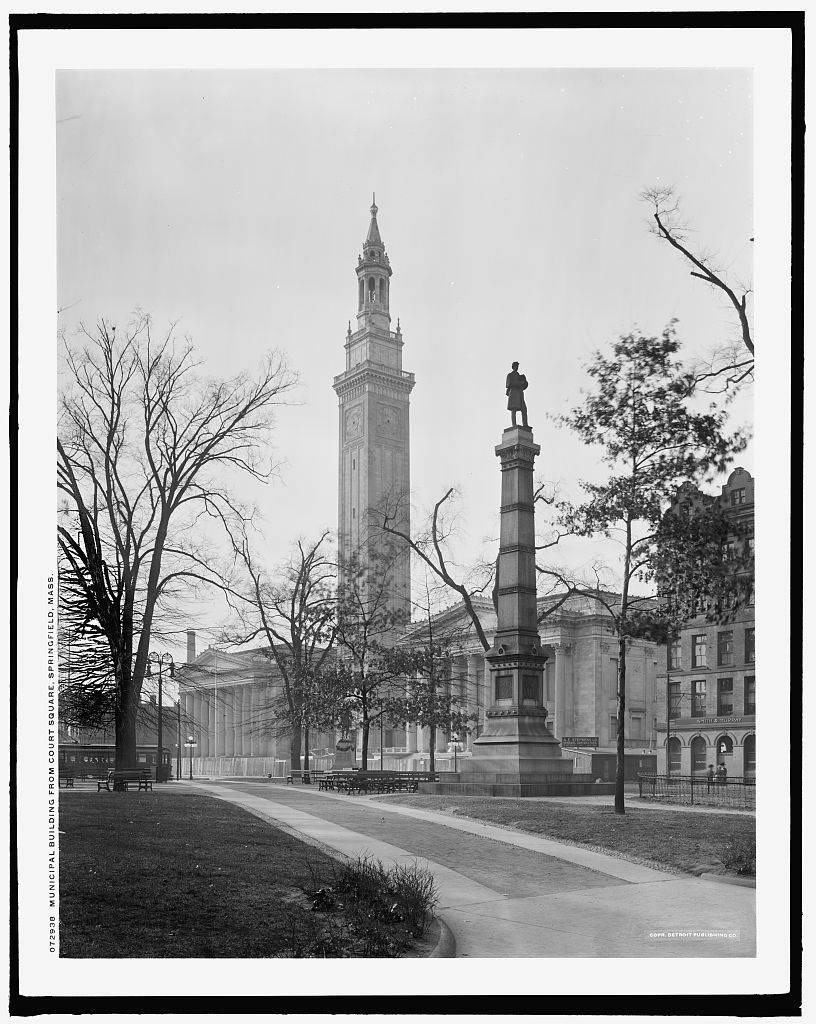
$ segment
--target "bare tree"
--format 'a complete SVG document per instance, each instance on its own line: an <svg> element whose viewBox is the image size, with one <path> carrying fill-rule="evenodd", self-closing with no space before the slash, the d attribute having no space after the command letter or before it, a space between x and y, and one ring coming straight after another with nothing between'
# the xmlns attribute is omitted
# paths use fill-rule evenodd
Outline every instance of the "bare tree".
<svg viewBox="0 0 816 1024"><path fill-rule="evenodd" d="M304 768L309 768L309 729L315 724L320 696L315 690L323 676L323 668L333 650L336 633L336 563L327 550L329 531L324 531L314 544L298 540L292 557L272 578L268 577L252 553L245 529L234 541L235 550L246 577L242 584L234 583L227 598L241 621L241 629L228 637L230 643L247 643L262 637L268 646L263 652L277 668L282 682L282 695L267 707L257 709L256 714L270 727L279 721L290 736L290 755L292 769L300 767L302 734L304 741Z"/></svg>
<svg viewBox="0 0 816 1024"><path fill-rule="evenodd" d="M412 538L401 525L405 520L401 504L409 499L403 494L394 499L385 500L378 508L369 510L371 528L405 543L437 579L460 597L479 640L485 652L491 648L472 600L473 596L484 591L489 584L489 579L483 580L480 585L469 585L465 575L457 579L459 568L446 550L446 545L454 530L455 517L447 504L455 494L455 488L451 487L435 504L424 530Z"/></svg>
<svg viewBox="0 0 816 1024"><path fill-rule="evenodd" d="M414 601L414 608L421 612L421 619L414 617L411 627L390 647L381 652L381 663L395 678L387 688L386 711L389 721L413 723L429 730L429 744L430 772L435 771L436 734L441 729L447 735L469 731L475 717L467 711L467 701L457 692L464 680L454 671L454 658L462 649L468 631L459 627L440 624L435 615L429 578L426 570L424 585L424 601Z"/></svg>
<svg viewBox="0 0 816 1024"><path fill-rule="evenodd" d="M231 474L265 480L274 469L264 457L263 442L271 426L273 411L294 382L279 355L268 356L256 379L245 373L223 382L198 378L191 343L176 344L173 326L156 341L148 317L139 316L117 335L117 326L101 319L91 331L82 326L79 343L65 342L66 384L60 396L57 484L78 518L78 536L66 525L57 526L60 550L82 590L88 611L109 646L115 684L116 766L136 766L136 718L154 626L165 602L185 586L224 585L215 563L207 526L217 529L242 516L227 486Z"/></svg>
<svg viewBox="0 0 816 1024"><path fill-rule="evenodd" d="M740 332L740 342L726 342L695 368L695 386L699 389L720 392L735 388L753 376L754 364L754 343L747 301L752 289L745 287L734 288L728 283L724 271L716 266L714 254L700 249L694 251L688 239L692 229L683 224L679 199L674 186L647 188L640 194L640 198L651 205L653 211L651 229L654 234L675 249L694 268L689 273L725 295L737 316Z"/></svg>

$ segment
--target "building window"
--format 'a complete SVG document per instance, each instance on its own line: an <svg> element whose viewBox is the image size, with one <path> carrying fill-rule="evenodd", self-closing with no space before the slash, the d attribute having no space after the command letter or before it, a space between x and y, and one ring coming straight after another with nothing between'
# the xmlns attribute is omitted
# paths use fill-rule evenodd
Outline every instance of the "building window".
<svg viewBox="0 0 816 1024"><path fill-rule="evenodd" d="M756 711L755 706L755 676L745 676L744 681L744 715L755 715Z"/></svg>
<svg viewBox="0 0 816 1024"><path fill-rule="evenodd" d="M681 642L679 638L672 641L668 648L668 669L682 669Z"/></svg>
<svg viewBox="0 0 816 1024"><path fill-rule="evenodd" d="M744 754L744 766L743 771L744 777L751 778L755 778L756 774L755 747L755 735L752 734L745 737L743 744Z"/></svg>
<svg viewBox="0 0 816 1024"><path fill-rule="evenodd" d="M747 605L751 607L755 606L755 589L752 584L748 593L747 601Z"/></svg>
<svg viewBox="0 0 816 1024"><path fill-rule="evenodd" d="M717 680L717 712L718 716L733 715L734 711L733 702L733 678L721 678Z"/></svg>
<svg viewBox="0 0 816 1024"><path fill-rule="evenodd" d="M742 505L745 503L746 497L746 488L735 488L731 493L731 507Z"/></svg>
<svg viewBox="0 0 816 1024"><path fill-rule="evenodd" d="M707 667L707 638L706 634L700 634L692 636L692 668Z"/></svg>
<svg viewBox="0 0 816 1024"><path fill-rule="evenodd" d="M610 661L610 698L615 698L617 694L619 669L619 659L615 658L611 658Z"/></svg>
<svg viewBox="0 0 816 1024"><path fill-rule="evenodd" d="M634 739L642 739L643 735L643 720L641 716L632 716L631 721L631 727L630 736Z"/></svg>
<svg viewBox="0 0 816 1024"><path fill-rule="evenodd" d="M670 774L679 774L681 769L681 745L680 740L676 737L670 737L668 745L668 770Z"/></svg>
<svg viewBox="0 0 816 1024"><path fill-rule="evenodd" d="M745 630L745 646L744 659L746 663L755 663L755 628L751 628Z"/></svg>
<svg viewBox="0 0 816 1024"><path fill-rule="evenodd" d="M610 716L610 741L615 743L617 736L618 724L618 720L616 716Z"/></svg>
<svg viewBox="0 0 816 1024"><path fill-rule="evenodd" d="M719 632L717 639L717 662L718 666L727 666L733 664L733 631L729 630Z"/></svg>
<svg viewBox="0 0 816 1024"><path fill-rule="evenodd" d="M671 680L669 683L669 718L674 719L680 717L681 707L681 692L679 680Z"/></svg>
<svg viewBox="0 0 816 1024"><path fill-rule="evenodd" d="M730 736L725 735L718 738L716 744L717 760L717 764L725 764L725 758L733 755L733 742Z"/></svg>
<svg viewBox="0 0 816 1024"><path fill-rule="evenodd" d="M497 701L502 700L508 700L512 699L512 674L500 674L496 676L495 689L495 698Z"/></svg>
<svg viewBox="0 0 816 1024"><path fill-rule="evenodd" d="M692 740L691 747L691 766L692 774L697 775L705 775L707 768L707 746L704 737L697 736Z"/></svg>
<svg viewBox="0 0 816 1024"><path fill-rule="evenodd" d="M750 560L754 558L755 550L755 539L753 535L752 535L747 538L747 546Z"/></svg>
<svg viewBox="0 0 816 1024"><path fill-rule="evenodd" d="M706 680L696 680L692 682L692 717L704 717L706 713Z"/></svg>

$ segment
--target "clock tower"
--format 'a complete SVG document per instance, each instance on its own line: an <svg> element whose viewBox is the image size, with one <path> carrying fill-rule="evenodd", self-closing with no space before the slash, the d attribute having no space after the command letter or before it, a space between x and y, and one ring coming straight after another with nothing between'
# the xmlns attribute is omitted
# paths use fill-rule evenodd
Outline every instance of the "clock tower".
<svg viewBox="0 0 816 1024"><path fill-rule="evenodd" d="M414 385L414 375L402 369L403 339L398 319L395 332L391 330L390 303L391 265L379 232L376 203L372 201L370 226L356 267L357 285L357 323L354 331L350 322L345 341L345 371L334 378L333 386L339 401L339 497L338 542L341 566L356 555L365 567L379 562L389 570L388 592L390 609L410 619L410 561L407 547L389 551L388 538L369 528L369 510L386 509L395 513L398 528L410 536L410 507L409 397Z"/></svg>

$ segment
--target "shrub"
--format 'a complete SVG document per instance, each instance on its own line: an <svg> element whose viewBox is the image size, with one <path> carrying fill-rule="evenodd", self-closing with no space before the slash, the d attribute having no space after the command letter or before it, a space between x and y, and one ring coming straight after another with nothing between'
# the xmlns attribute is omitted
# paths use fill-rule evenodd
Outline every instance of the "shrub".
<svg viewBox="0 0 816 1024"><path fill-rule="evenodd" d="M438 900L438 890L432 874L426 867L420 867L416 861L411 864L397 864L390 870L391 890L404 918L408 923L413 933L419 937L423 934Z"/></svg>
<svg viewBox="0 0 816 1024"><path fill-rule="evenodd" d="M741 875L755 875L756 853L755 839L750 837L732 837L722 842L719 846L717 853L718 858L727 870L732 870Z"/></svg>
<svg viewBox="0 0 816 1024"><path fill-rule="evenodd" d="M364 957L398 957L411 943L411 939L423 935L438 901L438 891L431 872L417 863L395 865L387 870L380 861L366 857L359 857L355 860L335 865L332 885L317 885L313 874L311 888L304 890L312 901L311 911L316 912L305 926L293 927L289 955L299 957L341 956Z"/></svg>

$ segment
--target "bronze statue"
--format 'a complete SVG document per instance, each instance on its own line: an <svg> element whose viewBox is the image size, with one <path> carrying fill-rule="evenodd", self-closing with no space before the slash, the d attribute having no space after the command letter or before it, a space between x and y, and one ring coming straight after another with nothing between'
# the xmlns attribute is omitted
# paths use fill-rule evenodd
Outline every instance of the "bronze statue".
<svg viewBox="0 0 816 1024"><path fill-rule="evenodd" d="M523 392L529 386L525 375L518 373L519 361L513 361L511 370L506 379L506 393L508 397L507 409L511 411L513 428L517 426L516 415L519 410L522 414L522 426L528 429L527 410Z"/></svg>

